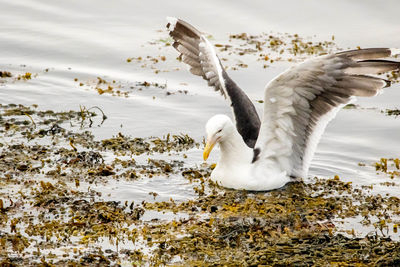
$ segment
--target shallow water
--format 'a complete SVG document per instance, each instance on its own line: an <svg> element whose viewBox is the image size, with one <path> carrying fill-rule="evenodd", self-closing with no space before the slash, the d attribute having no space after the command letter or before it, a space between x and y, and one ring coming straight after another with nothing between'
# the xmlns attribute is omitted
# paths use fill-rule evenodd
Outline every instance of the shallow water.
<svg viewBox="0 0 400 267"><path fill-rule="evenodd" d="M167 38L165 16L176 16L187 20L213 36L212 42L228 43L229 34L245 32L253 34L264 32L284 32L312 37L316 40L330 40L332 35L340 48L371 47L400 47L400 33L397 1L386 1L384 6L374 1L334 1L323 5L318 1L256 1L243 8L243 2L235 1L167 1L48 1L1 1L0 32L0 69L18 73L30 72L38 76L30 80L11 82L0 86L0 103L38 104L40 109L65 110L78 110L80 105L88 107L98 106L105 112L108 118L101 127L91 128L97 138L108 138L120 132L132 136L159 136L169 133L187 133L200 143L204 135L204 125L208 118L217 113L231 114L229 107L222 97L206 86L203 80L190 74L182 64L175 59L178 53L171 47L164 47L158 40ZM386 116L379 110L399 107L400 85L395 84L381 95L372 99L360 99L357 104L369 109L342 110L328 127L318 147L309 172L310 176L330 177L337 175L356 185L376 185L373 192L398 194L398 181L395 187L379 186L381 182L394 181L384 176L376 174L372 164L382 157L399 157L400 119ZM110 185L102 189L106 199L139 201L149 198L148 192L157 192L161 199L172 197L176 199L190 198L193 194L191 187L180 177L160 178L149 181L143 180L135 182ZM241 85L253 100L261 99L264 85L291 64L279 61L264 70L253 57L245 57L244 61L250 67L228 73ZM127 98L99 94L89 85L98 78L118 81L125 88L144 81L167 84L167 89L153 88L144 91L131 90ZM150 66L142 68L140 63L127 61L127 57L166 56L166 61L158 64L156 68L173 71L156 73ZM202 163L201 150L195 149L187 153L186 164L193 165ZM209 160L215 162L218 156L217 149ZM187 94L179 93L178 90L188 90ZM257 104L257 109L262 110L262 104ZM367 166L358 166L361 161ZM166 91L175 93L167 96Z"/></svg>

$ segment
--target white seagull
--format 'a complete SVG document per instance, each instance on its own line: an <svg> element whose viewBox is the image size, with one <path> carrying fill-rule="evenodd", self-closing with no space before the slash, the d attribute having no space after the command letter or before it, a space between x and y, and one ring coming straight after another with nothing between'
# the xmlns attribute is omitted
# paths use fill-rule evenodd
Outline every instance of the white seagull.
<svg viewBox="0 0 400 267"><path fill-rule="evenodd" d="M211 44L201 32L185 21L174 18L167 18L169 34L174 40L173 47L181 53L182 61L189 65L191 73L202 77L217 91L230 101L233 112L235 123L226 115L215 115L206 123L207 141L203 156L206 161L215 144L220 145L220 158L211 175L211 179L221 185L228 188L261 191L278 189L294 178L306 177L313 154L324 130L329 122L342 107L358 96L365 97L374 96L380 93L381 89L390 85L388 81L367 74L379 74L400 69L400 62L381 59L393 56L396 50L387 48L373 48L347 51L313 58L290 68L275 78L266 85L264 95L264 112L261 122L253 104L248 97L227 74Z"/></svg>

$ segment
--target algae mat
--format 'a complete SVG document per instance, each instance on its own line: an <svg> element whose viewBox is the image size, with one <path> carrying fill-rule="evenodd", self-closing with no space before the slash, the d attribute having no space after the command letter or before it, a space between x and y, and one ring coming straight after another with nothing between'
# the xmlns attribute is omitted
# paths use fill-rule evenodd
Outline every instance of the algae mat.
<svg viewBox="0 0 400 267"><path fill-rule="evenodd" d="M202 164L194 167L185 165L186 152L201 148L202 144L183 134L144 138L135 138L116 133L114 137L97 141L91 133L91 126L108 118L98 108L64 112L42 111L39 106L0 105L0 129L1 133L0 150L1 187L0 194L0 251L1 263L8 266L27 265L57 266L96 265L246 265L393 265L400 264L400 245L397 233L397 224L400 211L398 197L370 193L369 188L354 188L351 183L342 181L338 176L330 179L316 178L290 184L280 190L258 193L223 189L212 183L208 178L213 166ZM173 175L179 177L188 188L192 197L179 200L160 198L156 192L150 192L148 197L141 201L110 201L101 189L118 182L133 183L143 180L161 179L167 184ZM376 163L376 170L398 179L399 159L383 159ZM360 235L353 229L342 229L340 222L355 221L374 230Z"/></svg>

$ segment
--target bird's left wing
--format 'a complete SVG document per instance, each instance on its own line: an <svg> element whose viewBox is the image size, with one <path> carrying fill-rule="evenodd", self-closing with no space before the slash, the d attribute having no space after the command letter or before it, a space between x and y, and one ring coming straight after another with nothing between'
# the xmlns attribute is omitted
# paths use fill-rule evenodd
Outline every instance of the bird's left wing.
<svg viewBox="0 0 400 267"><path fill-rule="evenodd" d="M254 105L248 97L236 84L228 75L224 69L213 47L204 35L194 27L188 23L182 20L174 18L168 18L169 23L167 25L170 35L174 40L173 47L180 52L182 61L188 65L192 74L200 76L208 82L208 85L214 87L215 90L220 92L224 97L230 100L238 131L247 145L253 148L257 139L261 123Z"/></svg>
<svg viewBox="0 0 400 267"><path fill-rule="evenodd" d="M400 62L385 60L381 60L392 55L392 49L384 48L373 48L369 49L353 50L315 58L293 67L280 75L269 83L265 89L264 102L264 115L259 136L255 148L255 161L263 162L272 166L278 166L289 175L297 177L303 177L307 175L310 162L320 138L326 126L341 107L350 102L352 98L359 96L373 96L378 94L383 87L390 86L389 82L378 77L368 76L368 74L381 74L389 71L398 70L400 66Z"/></svg>

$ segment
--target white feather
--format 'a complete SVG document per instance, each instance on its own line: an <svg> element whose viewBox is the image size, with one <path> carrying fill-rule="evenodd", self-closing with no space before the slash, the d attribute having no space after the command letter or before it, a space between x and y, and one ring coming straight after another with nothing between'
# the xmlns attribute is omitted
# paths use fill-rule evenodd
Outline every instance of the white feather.
<svg viewBox="0 0 400 267"><path fill-rule="evenodd" d="M177 18L173 17L166 17L167 22L169 23L169 27L168 28L170 31L174 31L177 21L178 21Z"/></svg>
<svg viewBox="0 0 400 267"><path fill-rule="evenodd" d="M395 56L400 54L400 49L396 48L390 48L391 52L391 56Z"/></svg>
<svg viewBox="0 0 400 267"><path fill-rule="evenodd" d="M201 38L202 42L203 41L200 48L207 52L207 57L209 60L209 64L216 69L219 79L221 85L223 90L227 96L225 82L222 75L222 70L220 62L213 47L205 36L202 35Z"/></svg>

